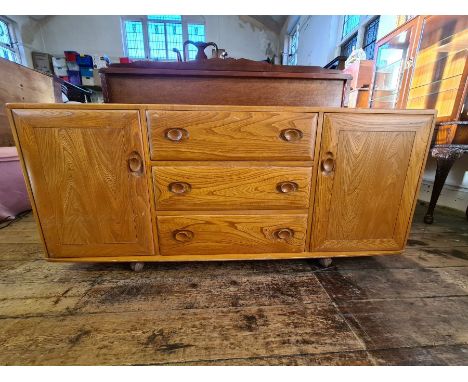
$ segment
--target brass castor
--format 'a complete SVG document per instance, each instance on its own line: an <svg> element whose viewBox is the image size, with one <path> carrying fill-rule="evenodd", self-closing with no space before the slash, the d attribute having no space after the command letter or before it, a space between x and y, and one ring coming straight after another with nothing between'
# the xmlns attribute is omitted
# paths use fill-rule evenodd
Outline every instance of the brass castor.
<svg viewBox="0 0 468 382"><path fill-rule="evenodd" d="M332 258L322 258L318 259L319 264L323 267L328 267L330 266L332 262Z"/></svg>
<svg viewBox="0 0 468 382"><path fill-rule="evenodd" d="M143 270L145 262L133 262L131 263L130 264L130 268L135 272L141 272Z"/></svg>

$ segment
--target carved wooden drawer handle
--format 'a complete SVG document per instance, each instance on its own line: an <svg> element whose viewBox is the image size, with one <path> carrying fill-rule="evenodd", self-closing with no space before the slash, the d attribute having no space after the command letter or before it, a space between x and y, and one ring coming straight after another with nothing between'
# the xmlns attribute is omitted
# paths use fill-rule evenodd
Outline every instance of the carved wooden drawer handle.
<svg viewBox="0 0 468 382"><path fill-rule="evenodd" d="M141 176L143 173L144 168L142 159L140 155L137 151L133 151L130 155L127 160L128 169L130 173L136 176Z"/></svg>
<svg viewBox="0 0 468 382"><path fill-rule="evenodd" d="M275 231L274 232L274 237L281 240L286 240L290 239L294 237L294 230L287 228L282 228Z"/></svg>
<svg viewBox="0 0 468 382"><path fill-rule="evenodd" d="M183 242L188 242L192 240L194 236L194 234L192 231L188 230L175 230L173 233L173 237L176 241Z"/></svg>
<svg viewBox="0 0 468 382"><path fill-rule="evenodd" d="M298 140L302 139L303 135L303 133L301 130L293 128L294 129L285 129L280 132L280 138L285 141L290 142L298 141Z"/></svg>
<svg viewBox="0 0 468 382"><path fill-rule="evenodd" d="M182 128L170 128L172 129L167 129L165 132L165 138L169 140L174 142L178 142L189 137L189 134L187 130Z"/></svg>
<svg viewBox="0 0 468 382"><path fill-rule="evenodd" d="M286 181L284 182L279 182L276 187L278 192L284 193L288 193L297 191L298 189L298 184L294 182L290 181Z"/></svg>
<svg viewBox="0 0 468 382"><path fill-rule="evenodd" d="M191 188L191 185L185 182L173 182L168 185L169 192L170 191L176 194L184 194L190 192Z"/></svg>
<svg viewBox="0 0 468 382"><path fill-rule="evenodd" d="M324 175L329 175L333 173L335 169L335 160L332 153L331 152L327 152L321 162L321 170Z"/></svg>

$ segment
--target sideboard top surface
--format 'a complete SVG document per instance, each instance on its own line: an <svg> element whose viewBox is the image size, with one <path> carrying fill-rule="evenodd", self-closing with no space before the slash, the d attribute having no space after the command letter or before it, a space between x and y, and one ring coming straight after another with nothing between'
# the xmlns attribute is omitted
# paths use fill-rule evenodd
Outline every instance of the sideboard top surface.
<svg viewBox="0 0 468 382"><path fill-rule="evenodd" d="M65 104L47 103L6 103L7 109L47 109L92 110L120 110L124 109L129 110L198 110L227 111L239 111L278 112L282 111L318 113L316 112L333 113L374 114L396 114L435 115L438 111L431 109L360 109L332 107L307 107L287 106L283 107L271 106L249 106L211 105L196 105L174 104L98 104L91 103L89 104L73 104L69 103Z"/></svg>

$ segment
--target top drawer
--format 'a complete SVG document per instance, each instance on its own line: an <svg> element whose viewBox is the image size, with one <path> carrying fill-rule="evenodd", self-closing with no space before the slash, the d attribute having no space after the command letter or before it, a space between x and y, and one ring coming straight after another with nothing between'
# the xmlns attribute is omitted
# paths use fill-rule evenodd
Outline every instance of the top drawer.
<svg viewBox="0 0 468 382"><path fill-rule="evenodd" d="M152 110L147 112L147 116L150 138L151 159L156 160L304 160L312 160L313 156L317 122L317 113L271 112L228 111L166 111Z"/></svg>

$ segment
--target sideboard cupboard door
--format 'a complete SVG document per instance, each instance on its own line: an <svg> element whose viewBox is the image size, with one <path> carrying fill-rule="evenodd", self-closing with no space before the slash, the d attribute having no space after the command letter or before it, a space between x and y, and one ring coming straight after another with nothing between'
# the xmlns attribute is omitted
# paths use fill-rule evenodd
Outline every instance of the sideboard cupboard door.
<svg viewBox="0 0 468 382"><path fill-rule="evenodd" d="M401 250L404 246L412 216L422 168L426 158L428 146L433 127L433 115L384 114L330 113L324 116L322 141L319 160L315 203L311 241L312 250L331 251Z"/></svg>
<svg viewBox="0 0 468 382"><path fill-rule="evenodd" d="M14 109L13 114L19 142L49 257L86 257L140 255L153 255L153 247L147 178L144 168L144 158L138 112L130 110Z"/></svg>

